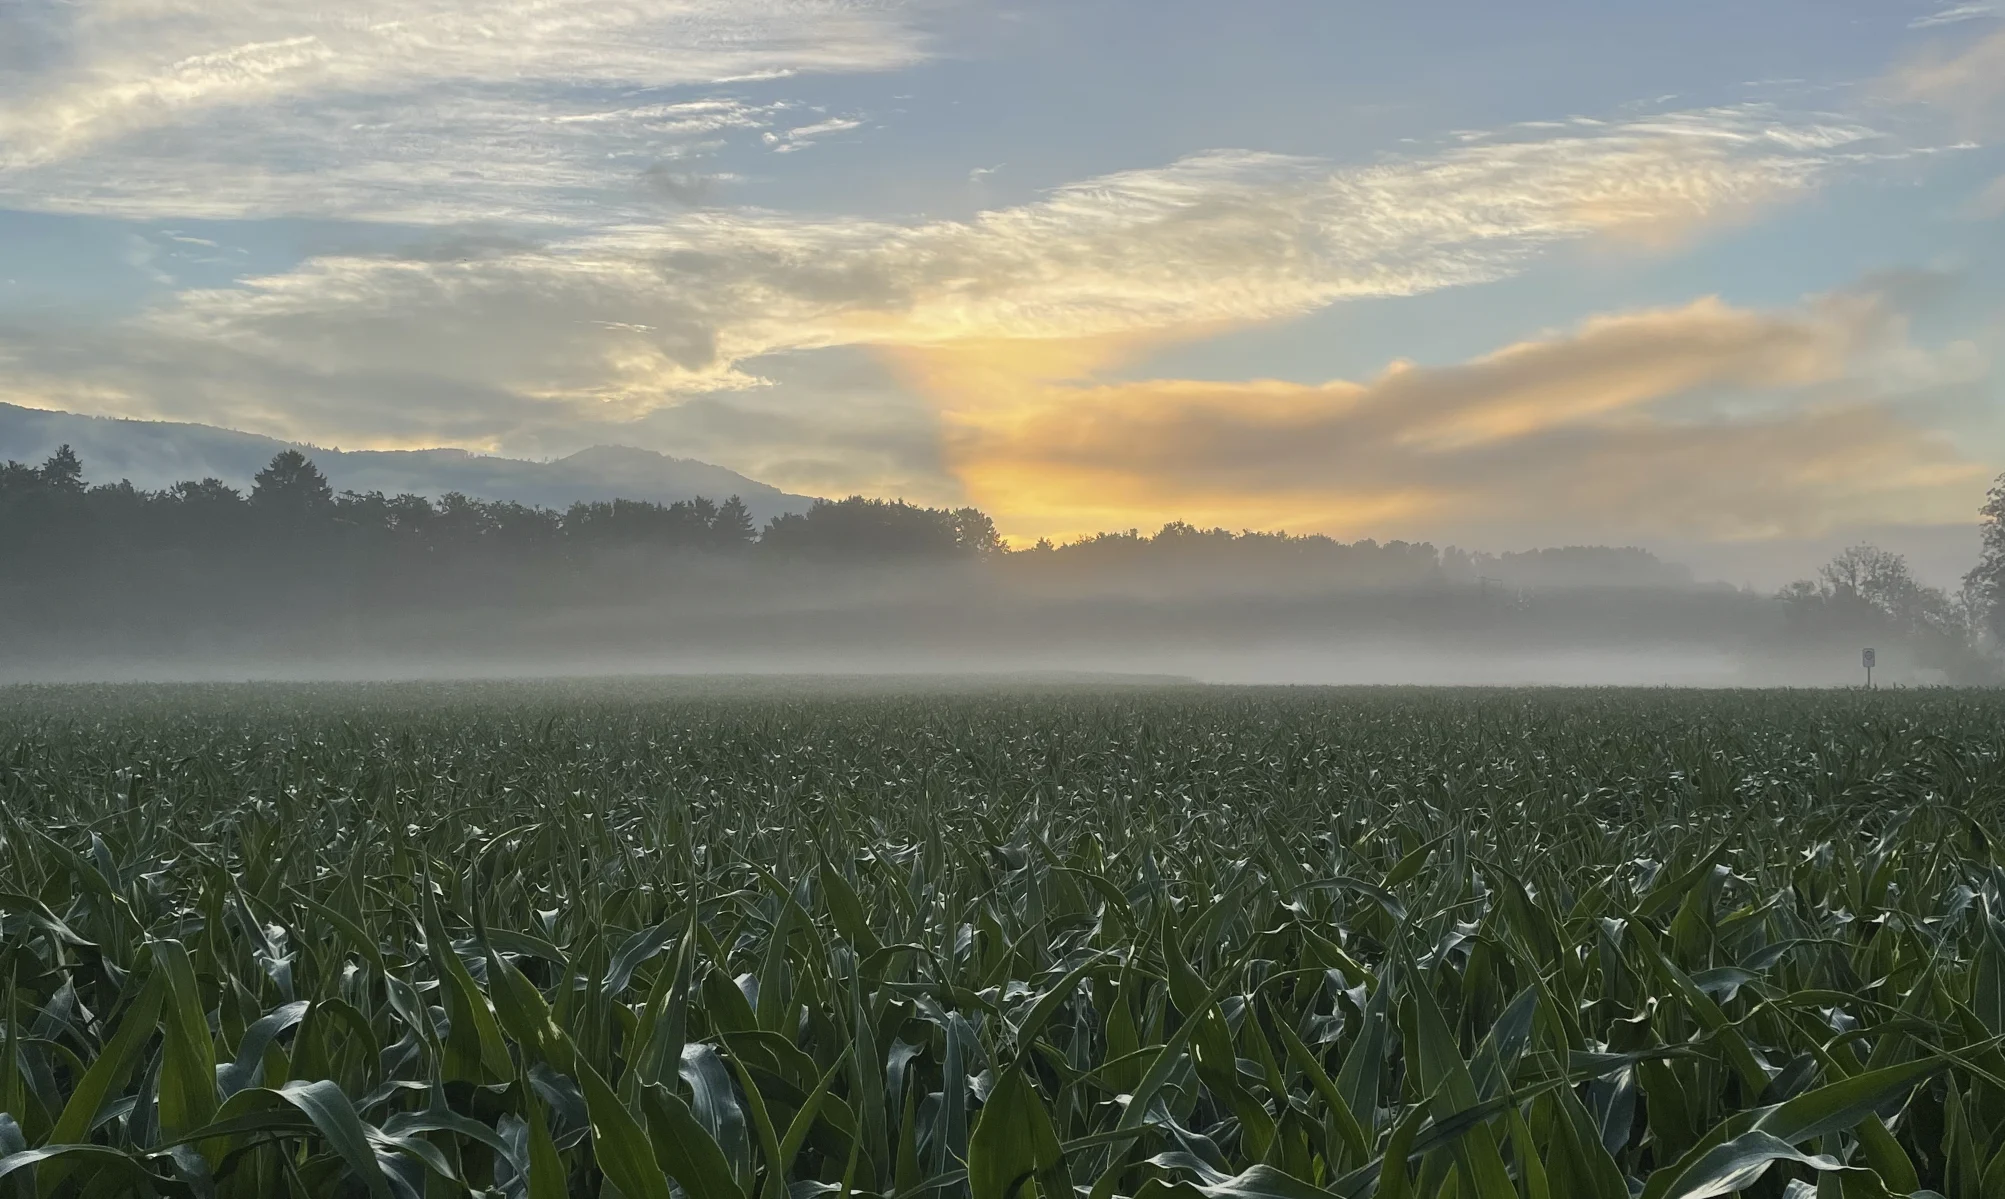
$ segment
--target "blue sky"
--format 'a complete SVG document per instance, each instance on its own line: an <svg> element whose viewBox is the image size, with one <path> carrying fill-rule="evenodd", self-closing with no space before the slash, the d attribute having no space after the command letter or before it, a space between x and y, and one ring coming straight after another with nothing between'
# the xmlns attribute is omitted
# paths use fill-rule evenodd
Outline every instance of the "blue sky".
<svg viewBox="0 0 2005 1199"><path fill-rule="evenodd" d="M2005 324L2005 20L1979 3L1444 4L755 0L434 0L336 11L300 0L26 0L0 11L0 399L43 407L211 423L342 446L458 445L532 457L617 441L715 461L794 490L981 503L1017 538L1186 520L1493 546L1608 539L1748 555L1894 526L1926 530L1966 523L2005 456L1996 361Z"/></svg>

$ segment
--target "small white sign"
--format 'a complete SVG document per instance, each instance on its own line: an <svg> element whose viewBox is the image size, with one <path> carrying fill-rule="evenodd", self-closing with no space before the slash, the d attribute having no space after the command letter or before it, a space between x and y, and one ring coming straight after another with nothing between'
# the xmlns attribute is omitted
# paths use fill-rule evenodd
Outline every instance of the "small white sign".
<svg viewBox="0 0 2005 1199"><path fill-rule="evenodd" d="M1876 650L1872 648L1865 648L1862 652L1862 664L1865 668L1870 669L1876 667Z"/></svg>

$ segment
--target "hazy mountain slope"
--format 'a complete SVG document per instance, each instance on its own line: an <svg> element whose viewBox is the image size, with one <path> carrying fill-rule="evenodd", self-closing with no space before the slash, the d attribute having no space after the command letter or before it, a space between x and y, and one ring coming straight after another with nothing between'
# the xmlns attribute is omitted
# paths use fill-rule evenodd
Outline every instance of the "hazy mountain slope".
<svg viewBox="0 0 2005 1199"><path fill-rule="evenodd" d="M338 490L409 492L434 496L455 490L475 497L562 508L574 502L618 497L666 503L701 495L720 501L736 493L760 521L780 513L804 510L811 501L714 465L629 447L597 446L548 463L493 457L456 449L338 451L302 445ZM92 483L128 478L137 486L154 490L180 480L214 476L243 489L272 456L292 444L264 436L197 424L109 419L0 404L0 458L38 463L62 443L77 451Z"/></svg>

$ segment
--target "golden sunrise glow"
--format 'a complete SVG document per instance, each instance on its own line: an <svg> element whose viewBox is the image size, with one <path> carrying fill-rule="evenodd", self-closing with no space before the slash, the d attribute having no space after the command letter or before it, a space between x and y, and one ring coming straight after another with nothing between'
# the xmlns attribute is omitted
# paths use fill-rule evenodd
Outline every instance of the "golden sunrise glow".
<svg viewBox="0 0 2005 1199"><path fill-rule="evenodd" d="M1734 496L1752 476L1774 476L1779 485L1838 489L1843 463L1874 461L1874 487L1942 507L1983 473L1919 432L1850 410L1804 410L1774 421L1708 430L1669 422L1656 410L1663 401L1706 390L1806 388L1843 379L1858 348L1885 335L1877 308L1865 301L1820 302L1800 311L1768 314L1704 298L1683 306L1597 316L1570 331L1511 344L1460 364L1432 367L1397 361L1365 381L1114 379L1171 340L1166 334L1065 339L985 338L879 349L901 382L933 403L941 423L944 457L967 501L990 511L1011 540L1064 539L1103 530L1154 529L1166 520L1357 537L1426 528L1474 505L1534 511L1597 503L1650 520L1703 519L1729 534L1743 525L1733 516L1705 517L1663 498L1698 486ZM1777 525L1798 532L1825 519L1820 503L1796 499Z"/></svg>

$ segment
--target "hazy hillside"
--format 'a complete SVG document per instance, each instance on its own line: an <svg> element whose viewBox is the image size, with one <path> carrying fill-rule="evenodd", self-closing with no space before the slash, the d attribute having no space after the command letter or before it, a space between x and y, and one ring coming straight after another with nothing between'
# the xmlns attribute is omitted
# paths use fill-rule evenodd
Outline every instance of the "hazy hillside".
<svg viewBox="0 0 2005 1199"><path fill-rule="evenodd" d="M546 463L494 457L453 449L398 451L338 451L303 445L337 490L408 492L434 496L455 490L475 497L562 508L576 501L617 497L668 503L701 495L716 500L739 494L757 520L807 509L811 497L792 495L719 466L629 447L598 446ZM74 446L93 482L128 478L138 487L153 489L182 480L212 476L246 489L256 471L290 443L263 436L197 424L108 419L0 404L0 458L38 463L62 443Z"/></svg>

